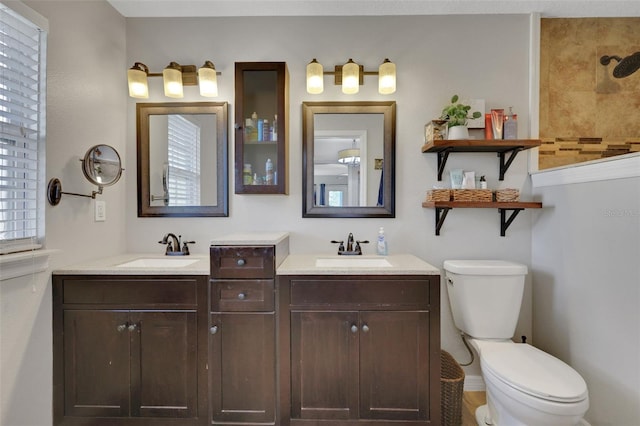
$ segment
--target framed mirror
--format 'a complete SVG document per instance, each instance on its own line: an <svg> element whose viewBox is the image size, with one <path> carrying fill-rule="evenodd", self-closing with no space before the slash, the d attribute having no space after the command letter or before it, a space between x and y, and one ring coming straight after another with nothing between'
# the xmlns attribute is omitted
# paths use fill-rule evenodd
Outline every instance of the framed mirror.
<svg viewBox="0 0 640 426"><path fill-rule="evenodd" d="M303 102L303 217L361 218L366 217L395 217L395 118L396 104L392 101L368 102Z"/></svg>
<svg viewBox="0 0 640 426"><path fill-rule="evenodd" d="M194 103L138 103L136 108L137 124L137 155L138 217L185 217L228 216L228 123L226 102L196 102Z"/></svg>

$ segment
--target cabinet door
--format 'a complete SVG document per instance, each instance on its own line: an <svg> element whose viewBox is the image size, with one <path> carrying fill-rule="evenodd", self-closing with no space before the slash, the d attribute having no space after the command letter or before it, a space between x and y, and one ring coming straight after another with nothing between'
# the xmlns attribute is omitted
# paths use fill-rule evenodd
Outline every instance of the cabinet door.
<svg viewBox="0 0 640 426"><path fill-rule="evenodd" d="M161 417L182 418L195 417L197 412L197 324L195 311L183 312L134 312L130 313L131 333L131 415L135 417Z"/></svg>
<svg viewBox="0 0 640 426"><path fill-rule="evenodd" d="M209 362L212 422L217 423L227 422L232 423L273 423L275 419L275 395L276 391L275 380L276 373L275 350L275 321L273 312L258 313L217 313L211 315L211 323L209 345Z"/></svg>
<svg viewBox="0 0 640 426"><path fill-rule="evenodd" d="M429 418L429 332L429 317L426 311L360 312L360 417L368 419L403 420L424 420Z"/></svg>
<svg viewBox="0 0 640 426"><path fill-rule="evenodd" d="M129 351L130 333L128 329L128 315L127 311L92 310L67 310L63 312L64 334L64 415L84 417L121 417L129 415Z"/></svg>
<svg viewBox="0 0 640 426"><path fill-rule="evenodd" d="M287 194L287 122L288 108L287 71L285 62L243 62L235 64L235 97L236 101L235 126L235 192L239 194ZM268 171L267 161L271 167Z"/></svg>
<svg viewBox="0 0 640 426"><path fill-rule="evenodd" d="M305 419L354 419L358 417L358 317L356 312L331 312L291 311L291 417Z"/></svg>

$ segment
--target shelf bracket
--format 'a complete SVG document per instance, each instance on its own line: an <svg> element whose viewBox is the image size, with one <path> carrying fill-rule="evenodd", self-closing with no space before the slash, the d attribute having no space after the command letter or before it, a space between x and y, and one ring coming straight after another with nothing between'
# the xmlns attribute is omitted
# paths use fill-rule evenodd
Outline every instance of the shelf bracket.
<svg viewBox="0 0 640 426"><path fill-rule="evenodd" d="M497 153L500 159L499 181L503 181L506 172L517 155L521 151L525 148L522 147L516 147L511 150ZM509 158L505 161L505 154L510 153Z"/></svg>
<svg viewBox="0 0 640 426"><path fill-rule="evenodd" d="M451 207L436 207L435 210L435 235L438 236L440 235L440 230L448 213L451 209Z"/></svg>
<svg viewBox="0 0 640 426"><path fill-rule="evenodd" d="M437 181L441 181L444 170L449 154L451 151L450 147L445 149L437 152L438 172L438 176Z"/></svg>
<svg viewBox="0 0 640 426"><path fill-rule="evenodd" d="M500 213L501 231L500 235L504 237L506 235L506 231L516 217L520 211L525 210L522 208L515 208L511 209L503 208L498 209ZM506 213L509 209L511 212L510 216L507 219Z"/></svg>

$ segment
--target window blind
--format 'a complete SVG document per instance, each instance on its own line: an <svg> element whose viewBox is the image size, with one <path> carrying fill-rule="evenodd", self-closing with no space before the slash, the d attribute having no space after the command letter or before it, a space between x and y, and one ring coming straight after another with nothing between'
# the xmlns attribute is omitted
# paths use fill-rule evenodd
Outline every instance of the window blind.
<svg viewBox="0 0 640 426"><path fill-rule="evenodd" d="M34 248L44 233L43 197L41 191L44 174L43 120L44 102L44 55L46 32L30 21L0 3L0 254Z"/></svg>
<svg viewBox="0 0 640 426"><path fill-rule="evenodd" d="M200 137L201 129L197 124L180 115L169 115L168 126L168 156L169 170L168 189L171 206L200 206Z"/></svg>

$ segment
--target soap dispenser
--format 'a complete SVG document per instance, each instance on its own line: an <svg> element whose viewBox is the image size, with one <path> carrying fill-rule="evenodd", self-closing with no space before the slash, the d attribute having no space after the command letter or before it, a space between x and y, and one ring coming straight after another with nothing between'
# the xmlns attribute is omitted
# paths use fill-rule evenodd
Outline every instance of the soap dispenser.
<svg viewBox="0 0 640 426"><path fill-rule="evenodd" d="M377 243L377 254L379 255L386 256L388 253L387 248L387 244L383 227L380 227L379 229Z"/></svg>

